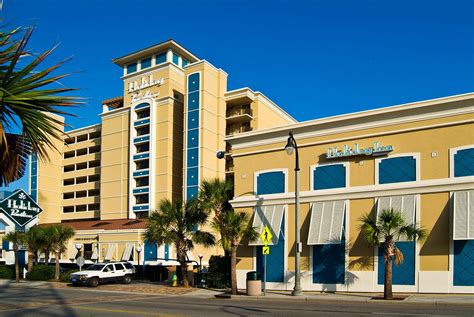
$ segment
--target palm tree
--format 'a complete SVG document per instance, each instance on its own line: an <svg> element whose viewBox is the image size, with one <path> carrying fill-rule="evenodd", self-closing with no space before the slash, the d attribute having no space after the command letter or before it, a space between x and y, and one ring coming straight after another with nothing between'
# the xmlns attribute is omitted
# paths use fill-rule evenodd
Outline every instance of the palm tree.
<svg viewBox="0 0 474 317"><path fill-rule="evenodd" d="M236 212L232 208L223 211L220 215L220 222L212 221L212 226L216 231L221 230L221 238L219 242L225 250L231 250L231 284L232 294L237 295L237 276L236 272L237 250L242 240L253 241L258 238L258 232L250 223L248 214L244 212Z"/></svg>
<svg viewBox="0 0 474 317"><path fill-rule="evenodd" d="M384 251L385 270L384 281L384 299L393 299L392 288L392 261L397 265L403 262L403 253L397 248L395 243L401 239L416 240L423 240L427 235L427 231L415 224L409 224L405 221L401 212L390 209L385 209L380 212L378 219L375 215L366 215L361 218L362 223L360 227L368 243L377 246L382 244Z"/></svg>
<svg viewBox="0 0 474 317"><path fill-rule="evenodd" d="M45 242L45 236L44 231L44 227L34 226L27 231L24 236L24 244L28 251L28 271L31 271L33 264L38 264L38 252L42 249Z"/></svg>
<svg viewBox="0 0 474 317"><path fill-rule="evenodd" d="M199 191L197 200L193 201L199 206L197 207L212 215L216 231L221 235L221 239L225 238L223 234L224 228L221 217L222 213L232 208L229 202L232 198L233 194L233 183L229 180L222 180L218 178L215 178L210 180L204 180L201 184ZM226 256L229 256L231 252L230 243L221 243Z"/></svg>
<svg viewBox="0 0 474 317"><path fill-rule="evenodd" d="M54 232L53 226L49 226L42 228L44 238L41 242L40 250L45 256L45 264L49 266L51 252L53 251L53 240L51 237L53 236Z"/></svg>
<svg viewBox="0 0 474 317"><path fill-rule="evenodd" d="M23 243L24 237L24 233L19 231L13 231L6 234L5 239L13 244L13 248L15 260L15 277L16 283L19 283L20 276L19 265L19 258L18 254L19 248Z"/></svg>
<svg viewBox="0 0 474 317"><path fill-rule="evenodd" d="M187 252L194 248L194 242L206 246L211 246L215 244L214 238L212 234L199 230L195 231L195 227L204 225L207 221L208 215L207 213L198 208L194 208L195 204L184 204L179 201L172 203L169 199L165 199L160 202L158 211L153 212L150 216L148 226L145 235L145 241L161 244L174 244L177 254L177 260L180 264L178 276L183 286L189 286L187 274Z"/></svg>
<svg viewBox="0 0 474 317"><path fill-rule="evenodd" d="M60 255L67 249L66 244L70 238L71 239L75 234L75 230L70 227L64 226L59 224L57 225L53 225L49 227L51 236L47 238L51 240L51 246L53 251L55 255L55 279L59 281L60 269Z"/></svg>
<svg viewBox="0 0 474 317"><path fill-rule="evenodd" d="M52 72L62 65L67 60L63 61L43 70L37 70L38 66L51 54L55 47L38 55L32 53L27 47L28 42L33 32L33 28L19 29L8 31L0 31L0 154L0 186L7 185L11 182L20 178L24 175L28 156L32 153L37 153L40 159L48 159L48 151L55 148L53 141L55 139L59 140L63 133L61 128L65 123L50 114L67 115L61 108L67 107L79 104L78 98L65 96L60 94L73 90L72 88L60 87L55 88L50 85L69 75L65 74L51 76ZM11 131L16 128L22 129L20 134Z"/></svg>

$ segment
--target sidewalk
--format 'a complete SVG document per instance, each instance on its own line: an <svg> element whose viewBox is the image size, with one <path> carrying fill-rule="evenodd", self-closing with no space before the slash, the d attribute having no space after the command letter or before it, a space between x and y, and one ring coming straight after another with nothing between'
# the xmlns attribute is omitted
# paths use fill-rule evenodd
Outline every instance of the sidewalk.
<svg viewBox="0 0 474 317"><path fill-rule="evenodd" d="M291 295L291 291L267 291L266 296L246 296L244 290L240 290L238 295L231 295L230 298L239 300L240 299L247 300L251 299L260 300L290 300L313 301L327 301L348 302L385 303L388 301L372 298L384 296L380 293L346 293L340 292L336 293L304 292L302 296L294 297ZM430 304L434 305L455 304L470 305L474 308L474 295L470 294L422 294L400 293L394 293L395 298L405 297L403 300L397 299L389 301L406 304ZM229 298L228 293L221 290L199 289L184 295L187 296L207 298L212 297Z"/></svg>

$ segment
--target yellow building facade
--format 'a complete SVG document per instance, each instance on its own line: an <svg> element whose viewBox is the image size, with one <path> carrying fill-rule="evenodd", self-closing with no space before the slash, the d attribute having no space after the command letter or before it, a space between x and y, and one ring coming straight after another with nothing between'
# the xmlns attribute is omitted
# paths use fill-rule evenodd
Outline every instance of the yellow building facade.
<svg viewBox="0 0 474 317"><path fill-rule="evenodd" d="M420 225L428 231L428 237L422 241L399 241L396 246L404 253L404 263L393 267L394 292L474 293L474 165L474 94L465 94L303 122L227 137L232 149L235 187L234 208L252 214L253 224L260 232L268 225L273 235L266 261L267 287L272 289L291 290L294 285L295 259L295 156L284 152L290 131L298 144L300 169L300 229L302 246L301 261L301 278L303 290L374 292L383 290L383 254L380 249L369 244L360 229L361 219L364 215L378 215L382 209L392 208L401 212L407 223ZM238 287L245 288L245 273L256 270L263 273L262 240L245 243L238 249Z"/></svg>
<svg viewBox="0 0 474 317"><path fill-rule="evenodd" d="M80 253L91 263L96 261L129 260L137 264L139 256L149 266L175 266L173 245L156 246L142 241L149 213L156 209L161 199L180 200L189 200L196 197L200 183L205 179L233 177L231 155L224 160L217 159L216 152L227 148L225 140L226 134L234 134L295 123L296 121L262 93L246 88L231 91L227 89L227 73L203 59L199 58L174 41L170 40L113 60L115 64L123 69L123 95L103 101L100 123L66 132L63 144L59 142L57 146L61 151L48 162L31 159L30 193L44 209L39 220L40 224L62 223L75 229L76 233L61 261L72 264ZM196 261L199 253L204 256L202 263L206 264L210 255L220 253L220 249L216 247L209 249L197 248L189 254L190 261ZM81 251L77 252L76 244L82 245ZM142 249L141 255L136 251Z"/></svg>

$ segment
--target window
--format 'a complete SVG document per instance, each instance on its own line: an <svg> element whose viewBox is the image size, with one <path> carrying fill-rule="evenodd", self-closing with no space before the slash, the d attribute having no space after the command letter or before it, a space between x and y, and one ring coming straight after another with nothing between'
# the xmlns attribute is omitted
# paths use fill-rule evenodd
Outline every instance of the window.
<svg viewBox="0 0 474 317"><path fill-rule="evenodd" d="M89 135L89 139L93 139L100 138L101 136L101 131L94 131L96 132L91 132Z"/></svg>
<svg viewBox="0 0 474 317"><path fill-rule="evenodd" d="M85 169L88 167L88 163L86 162L83 162L76 164L76 170L80 170Z"/></svg>
<svg viewBox="0 0 474 317"><path fill-rule="evenodd" d="M96 174L97 175L91 175L87 178L89 178L89 182L95 182L100 181L100 175Z"/></svg>
<svg viewBox="0 0 474 317"><path fill-rule="evenodd" d="M63 193L63 199L72 199L76 196L74 196L74 192L66 192L68 193Z"/></svg>
<svg viewBox="0 0 474 317"><path fill-rule="evenodd" d="M381 159L378 164L378 183L383 184L403 182L416 181L416 159L412 156L404 156L402 157L397 157L391 158Z"/></svg>
<svg viewBox="0 0 474 317"><path fill-rule="evenodd" d="M76 155L79 156L87 155L88 154L87 149L88 148L82 148L84 149L80 149L76 151Z"/></svg>
<svg viewBox="0 0 474 317"><path fill-rule="evenodd" d="M150 131L149 127L148 126L146 127L139 128L135 131L137 131L137 136L148 135Z"/></svg>
<svg viewBox="0 0 474 317"><path fill-rule="evenodd" d="M142 60L141 61L141 69L149 68L151 65L151 56L150 58L146 58Z"/></svg>
<svg viewBox="0 0 474 317"><path fill-rule="evenodd" d="M454 177L474 176L474 147L466 149L457 150L454 155Z"/></svg>
<svg viewBox="0 0 474 317"><path fill-rule="evenodd" d="M83 212L87 211L87 205L80 205L76 206L76 212Z"/></svg>
<svg viewBox="0 0 474 317"><path fill-rule="evenodd" d="M65 159L75 157L75 151L69 151L64 153L64 157Z"/></svg>
<svg viewBox="0 0 474 317"><path fill-rule="evenodd" d="M69 178L71 179L66 179L63 181L63 185L65 186L74 185L75 181L74 183L74 178Z"/></svg>
<svg viewBox="0 0 474 317"><path fill-rule="evenodd" d="M76 184L86 183L87 181L87 177L85 176L83 177L77 177L76 180Z"/></svg>
<svg viewBox="0 0 474 317"><path fill-rule="evenodd" d="M91 211L96 211L100 210L100 204L96 203L94 204L89 204L88 206L88 210Z"/></svg>
<svg viewBox="0 0 474 317"><path fill-rule="evenodd" d="M76 198L80 198L87 197L87 191L80 191L76 192Z"/></svg>
<svg viewBox="0 0 474 317"><path fill-rule="evenodd" d="M141 119L150 117L150 111L151 110L147 109L139 112L137 112L137 119Z"/></svg>
<svg viewBox="0 0 474 317"><path fill-rule="evenodd" d="M339 244L342 239L343 224L345 208L345 201L329 201L325 202L317 202L312 204L311 209L311 213L310 226L308 240L308 245L331 244Z"/></svg>
<svg viewBox="0 0 474 317"><path fill-rule="evenodd" d="M95 161L90 161L89 164L89 168L99 167L100 165L100 160L93 160Z"/></svg>
<svg viewBox="0 0 474 317"><path fill-rule="evenodd" d="M88 140L88 135L86 134L82 135L80 135L76 137L78 143L79 142L80 142Z"/></svg>
<svg viewBox="0 0 474 317"><path fill-rule="evenodd" d="M129 74L137 71L137 64L136 62L134 63L128 64L126 68L127 70L127 74Z"/></svg>
<svg viewBox="0 0 474 317"><path fill-rule="evenodd" d="M258 173L256 177L256 195L274 194L278 193L282 193L286 192L286 174L282 171L273 171L271 172L266 172Z"/></svg>
<svg viewBox="0 0 474 317"><path fill-rule="evenodd" d="M91 259L93 252L93 245L90 243L87 243L83 244L83 251L84 259L87 260L91 260Z"/></svg>
<svg viewBox="0 0 474 317"><path fill-rule="evenodd" d="M136 196L136 204L146 204L150 201L149 200L148 194L144 194L146 195L142 195Z"/></svg>
<svg viewBox="0 0 474 317"><path fill-rule="evenodd" d="M89 197L98 196L100 195L100 190L98 189L92 189L88 191L88 195Z"/></svg>
<svg viewBox="0 0 474 317"><path fill-rule="evenodd" d="M279 239L280 233L280 228L282 224L284 212L285 212L285 206L265 206L261 207L256 207L254 210L254 217L252 226L257 228L257 232L263 232L263 228L267 225L272 233L272 238L269 244L273 245L277 244ZM259 235L258 240L249 243L249 245L262 245L264 244L261 237Z"/></svg>
<svg viewBox="0 0 474 317"><path fill-rule="evenodd" d="M177 65L178 65L179 61L179 56L174 52L173 51L172 62Z"/></svg>
<svg viewBox="0 0 474 317"><path fill-rule="evenodd" d="M121 265L123 264L117 263L115 265L114 263L115 269L116 271L120 270L124 270L124 267Z"/></svg>
<svg viewBox="0 0 474 317"><path fill-rule="evenodd" d="M313 179L313 190L318 190L336 188L342 188L346 187L346 166L343 164L332 164L330 165L324 165L316 166L313 171L312 175Z"/></svg>
<svg viewBox="0 0 474 317"><path fill-rule="evenodd" d="M182 59L182 67L184 68L189 62L183 58Z"/></svg>
<svg viewBox="0 0 474 317"><path fill-rule="evenodd" d="M75 170L75 166L73 163L72 165L68 165L64 166L64 172L68 172L73 171Z"/></svg>
<svg viewBox="0 0 474 317"><path fill-rule="evenodd" d="M63 213L73 213L74 211L74 206L64 206L63 209Z"/></svg>
<svg viewBox="0 0 474 317"><path fill-rule="evenodd" d="M148 169L149 167L149 161L147 160L143 161L136 162L136 169L139 170L144 169Z"/></svg>
<svg viewBox="0 0 474 317"><path fill-rule="evenodd" d="M137 153L148 152L149 150L149 144L140 144L142 145L138 145L136 146L137 152Z"/></svg>
<svg viewBox="0 0 474 317"><path fill-rule="evenodd" d="M160 64L166 62L166 56L167 54L166 53L163 53L156 55L156 64Z"/></svg>
<svg viewBox="0 0 474 317"><path fill-rule="evenodd" d="M73 137L69 137L71 138L67 138L64 140L64 144L67 145L75 143L75 138Z"/></svg>
<svg viewBox="0 0 474 317"><path fill-rule="evenodd" d="M96 153L100 152L101 148L100 145L97 145L89 148L89 153Z"/></svg>
<svg viewBox="0 0 474 317"><path fill-rule="evenodd" d="M149 178L147 177L142 177L144 178L140 178L136 179L136 187L141 187L150 185L149 184Z"/></svg>

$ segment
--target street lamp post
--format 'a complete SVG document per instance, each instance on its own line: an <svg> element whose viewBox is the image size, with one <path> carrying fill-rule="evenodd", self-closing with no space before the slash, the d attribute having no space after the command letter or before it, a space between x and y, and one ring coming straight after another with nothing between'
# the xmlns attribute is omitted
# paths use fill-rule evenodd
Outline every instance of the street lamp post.
<svg viewBox="0 0 474 317"><path fill-rule="evenodd" d="M80 257L81 257L81 253L82 245L83 244L77 243L75 245L76 250L77 249L79 256ZM82 271L82 265L79 265L80 271Z"/></svg>
<svg viewBox="0 0 474 317"><path fill-rule="evenodd" d="M202 283L203 279L202 274L202 264L203 254L198 254L199 260L199 287L202 287Z"/></svg>
<svg viewBox="0 0 474 317"><path fill-rule="evenodd" d="M138 255L137 266L138 268L140 265L140 254L142 250L142 249L140 245L138 245L136 249ZM143 277L143 274L142 275Z"/></svg>
<svg viewBox="0 0 474 317"><path fill-rule="evenodd" d="M300 239L299 212L300 214L300 186L299 181L300 173L299 160L298 147L296 141L293 136L292 132L290 131L287 143L285 149L288 155L295 153L295 214L295 238L296 242L295 253L295 284L292 293L293 296L297 296L302 295L301 283L300 266L300 254L302 250L302 247Z"/></svg>

